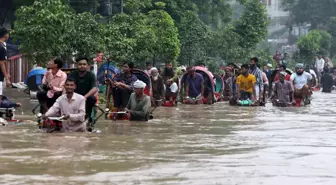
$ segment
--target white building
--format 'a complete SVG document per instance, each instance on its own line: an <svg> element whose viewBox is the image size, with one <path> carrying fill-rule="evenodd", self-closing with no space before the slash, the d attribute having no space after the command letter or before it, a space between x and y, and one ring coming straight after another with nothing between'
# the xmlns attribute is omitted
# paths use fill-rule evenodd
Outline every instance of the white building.
<svg viewBox="0 0 336 185"><path fill-rule="evenodd" d="M289 15L289 13L284 11L281 6L282 2L282 0L262 0L266 7L269 19L270 19L269 32L271 33L277 31L286 27L286 23L288 19Z"/></svg>

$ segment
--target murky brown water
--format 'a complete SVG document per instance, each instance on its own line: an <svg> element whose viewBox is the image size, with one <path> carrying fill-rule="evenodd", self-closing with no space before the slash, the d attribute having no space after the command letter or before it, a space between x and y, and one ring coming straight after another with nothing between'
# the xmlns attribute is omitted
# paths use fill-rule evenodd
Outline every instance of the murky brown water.
<svg viewBox="0 0 336 185"><path fill-rule="evenodd" d="M156 114L156 119L146 124L130 124L126 122L99 122L100 134L49 134L41 133L32 125L0 127L0 184L87 184L91 185L98 184L194 184L207 185L211 184L240 185L255 185L259 184L272 185L302 185L336 185L336 118L335 114L336 102L336 94L315 93L312 106L301 108L275 108L270 105L260 108L229 107L226 103L219 103L213 106L190 106L182 105L177 108L159 108Z"/></svg>

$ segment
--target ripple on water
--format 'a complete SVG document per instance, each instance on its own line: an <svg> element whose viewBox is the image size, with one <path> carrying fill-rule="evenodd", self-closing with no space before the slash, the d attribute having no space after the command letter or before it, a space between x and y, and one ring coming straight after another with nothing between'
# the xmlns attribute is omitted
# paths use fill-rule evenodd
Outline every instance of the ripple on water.
<svg viewBox="0 0 336 185"><path fill-rule="evenodd" d="M133 184L194 184L257 185L261 184L270 185L296 184L313 185L336 185L335 155L336 151L336 127L335 122L336 94L324 94L316 92L312 106L296 108L276 108L269 105L265 107L231 107L224 103L219 103L212 106L201 106L183 105L171 108L158 108L155 113L155 119L146 124L122 122L99 122L98 127L104 132L98 135L86 134L47 134L36 131L34 125L24 125L16 127L1 127L0 136L0 146L0 184Z"/></svg>

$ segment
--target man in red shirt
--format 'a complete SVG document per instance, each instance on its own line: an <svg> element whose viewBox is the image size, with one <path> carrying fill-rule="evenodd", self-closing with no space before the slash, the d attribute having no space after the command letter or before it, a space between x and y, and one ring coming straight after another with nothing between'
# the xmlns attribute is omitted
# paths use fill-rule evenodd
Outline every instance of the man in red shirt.
<svg viewBox="0 0 336 185"><path fill-rule="evenodd" d="M278 73L276 75L273 80L274 83L278 81L279 80L279 76L280 72L286 72L286 66L284 65L280 65ZM287 81L290 81L291 75L287 74L285 77L286 82Z"/></svg>

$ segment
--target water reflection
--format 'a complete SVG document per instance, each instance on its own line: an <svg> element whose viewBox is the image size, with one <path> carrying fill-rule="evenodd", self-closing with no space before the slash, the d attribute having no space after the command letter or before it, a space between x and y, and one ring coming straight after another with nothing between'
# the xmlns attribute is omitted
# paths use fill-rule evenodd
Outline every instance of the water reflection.
<svg viewBox="0 0 336 185"><path fill-rule="evenodd" d="M101 134L48 134L38 132L33 125L25 125L14 127L0 127L0 136L0 184L122 184L246 184L250 185L259 184L303 184L307 185L318 184L335 184L335 160L336 146L335 142L336 138L335 109L336 95L316 93L311 107L297 108L277 108L270 106L253 108L239 107L230 107L224 103L219 103L213 106L199 106L183 105L172 108L158 108L155 113L155 119L146 124L140 123L118 122L106 121L98 123Z"/></svg>

